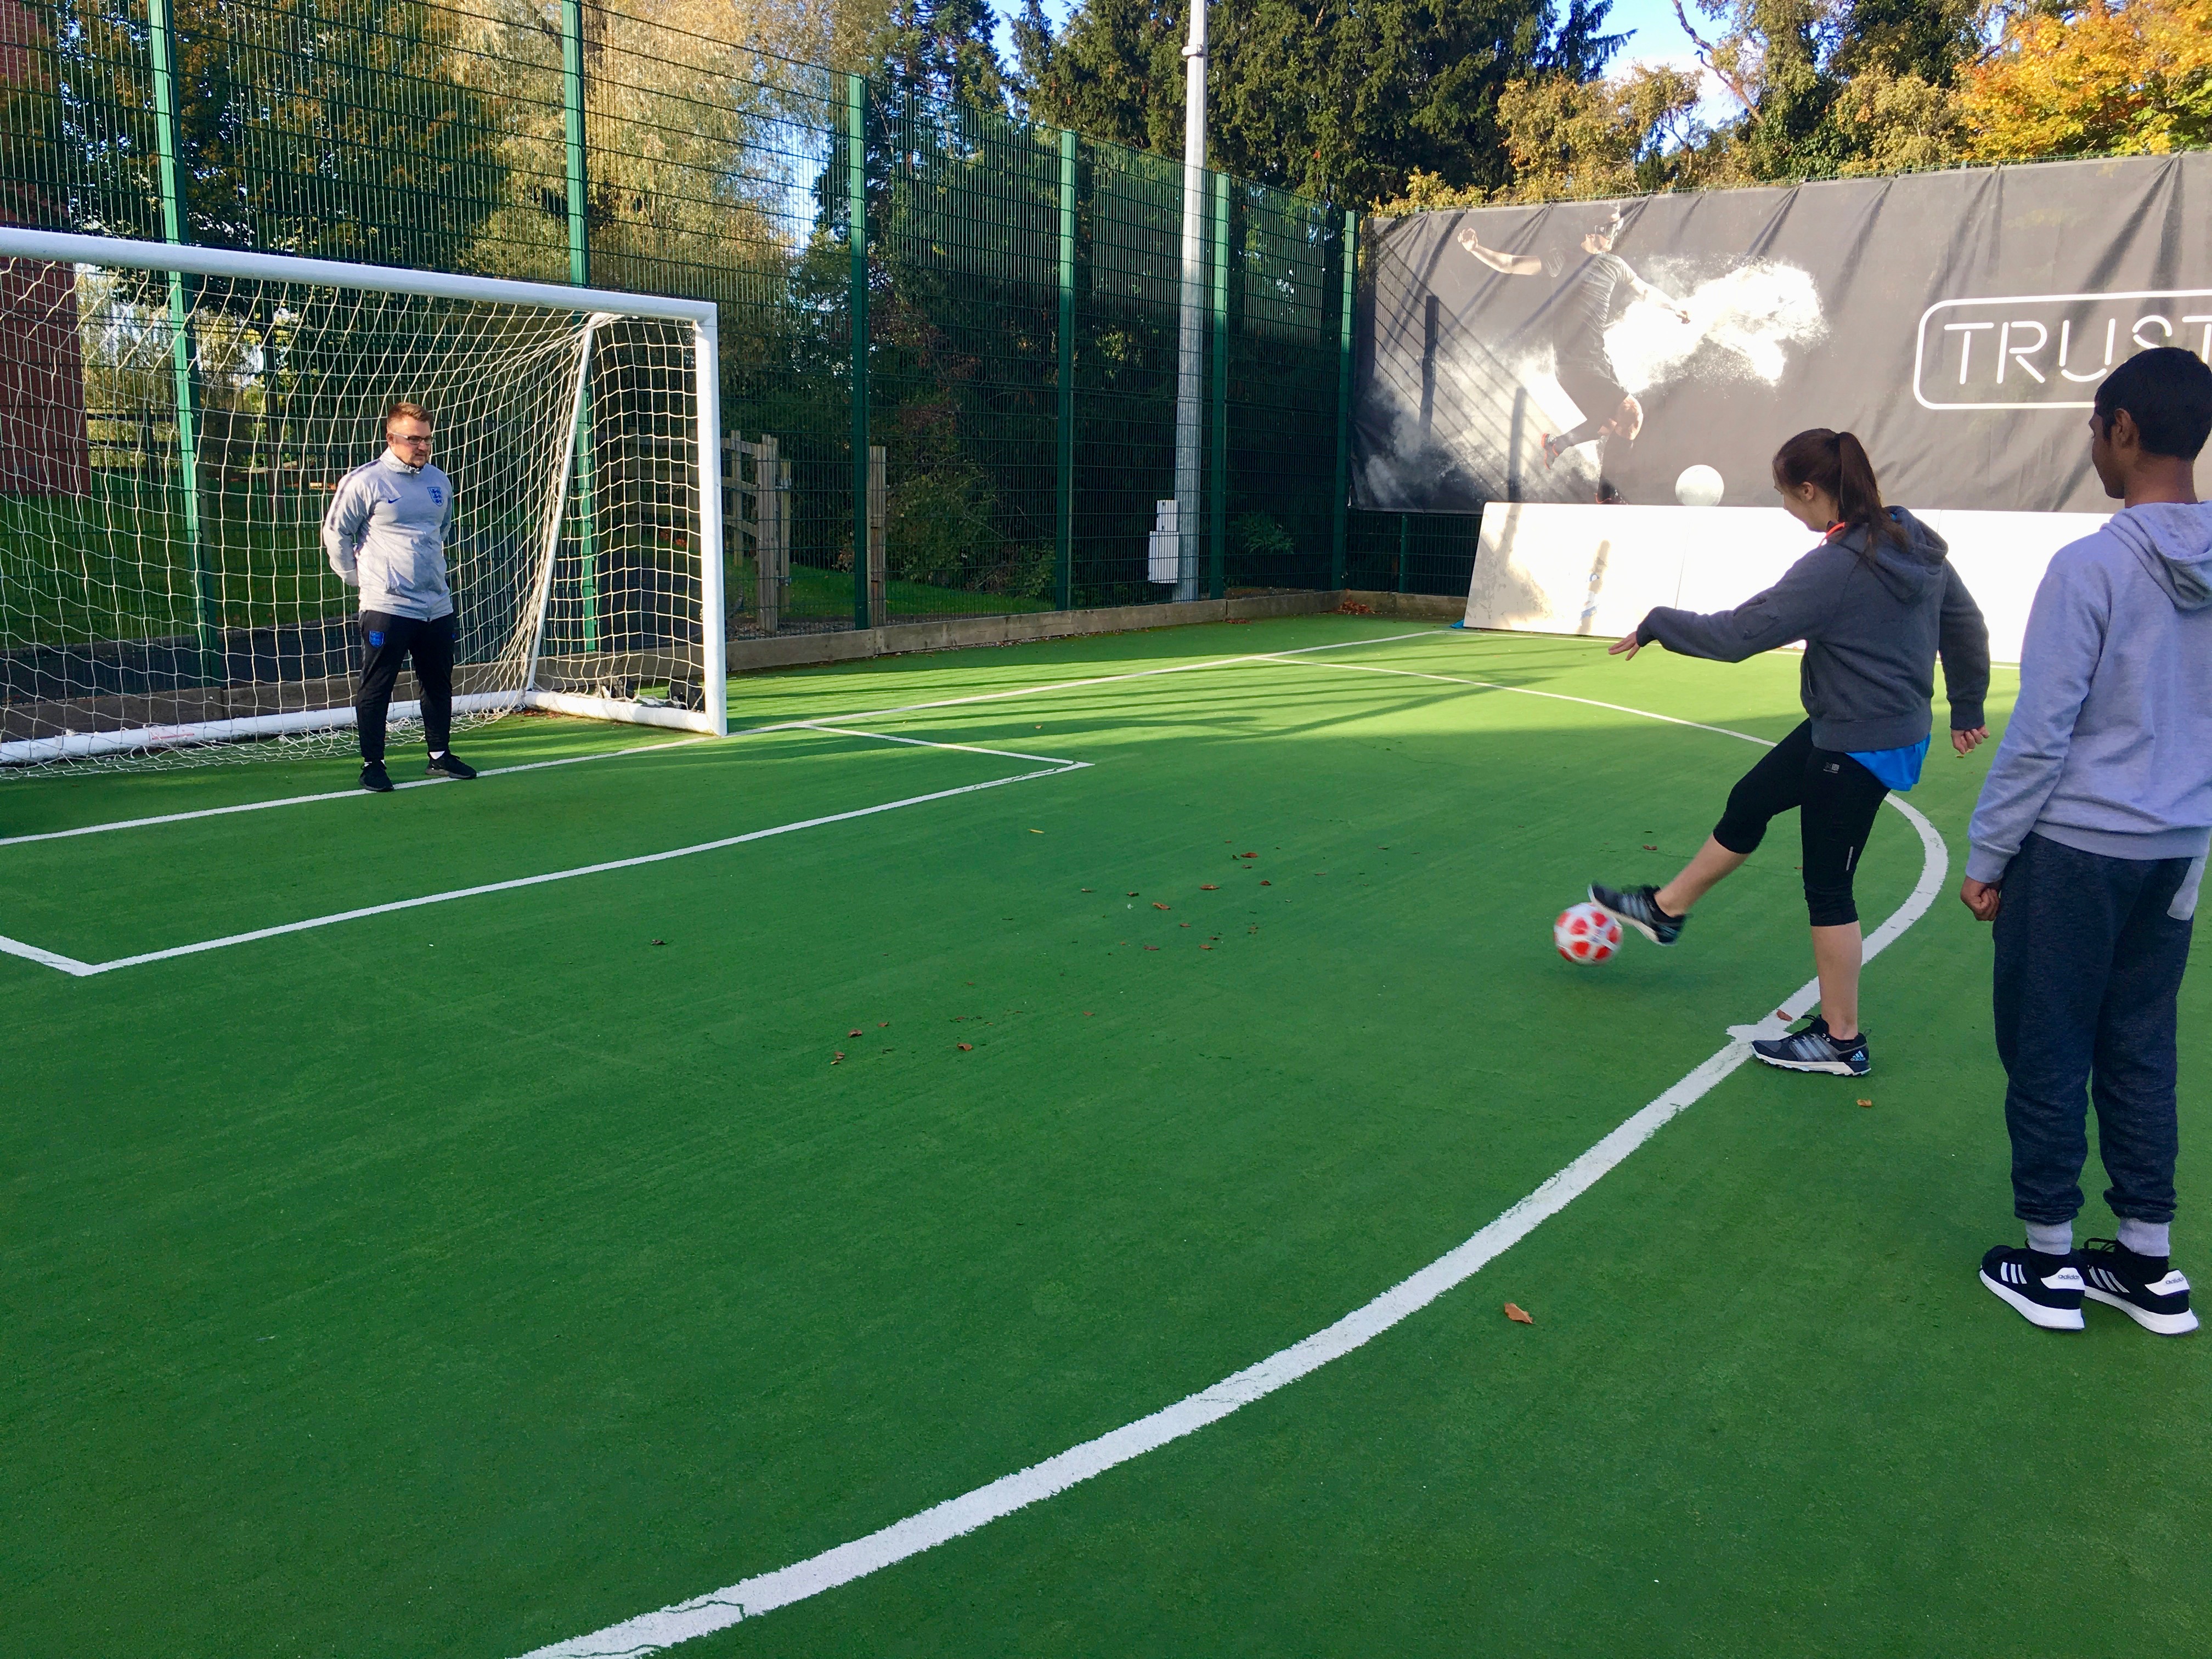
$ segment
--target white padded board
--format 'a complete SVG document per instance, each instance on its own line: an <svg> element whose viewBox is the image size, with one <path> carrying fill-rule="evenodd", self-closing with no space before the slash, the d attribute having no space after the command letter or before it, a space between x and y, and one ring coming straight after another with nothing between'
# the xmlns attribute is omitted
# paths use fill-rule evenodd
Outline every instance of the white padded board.
<svg viewBox="0 0 2212 1659"><path fill-rule="evenodd" d="M1654 605L1705 612L1730 609L1771 585L1815 543L1814 536L1778 508L1492 503L1485 510L1465 618L1467 627L1616 638L1631 631ZM1993 659L2017 663L2030 603L2050 557L2058 548L2092 532L2106 520L2103 514L1934 510L1918 515L1949 543L1951 561L1974 595L1989 624Z"/></svg>

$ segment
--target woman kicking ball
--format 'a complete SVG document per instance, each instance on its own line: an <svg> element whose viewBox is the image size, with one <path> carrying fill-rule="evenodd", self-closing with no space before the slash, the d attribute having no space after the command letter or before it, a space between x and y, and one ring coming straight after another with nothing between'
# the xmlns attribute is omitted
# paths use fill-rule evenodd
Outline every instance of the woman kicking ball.
<svg viewBox="0 0 2212 1659"><path fill-rule="evenodd" d="M1730 663L1802 641L1801 700L1808 717L1753 767L1734 787L1718 825L1690 864L1668 884L1622 891L1593 884L1590 901L1662 946L1676 942L1694 905L1759 848L1771 818L1794 807L1800 811L1803 880L1820 991L1820 1016L1784 1036L1753 1044L1759 1059L1782 1068L1863 1077L1871 1069L1867 1037L1858 1021L1862 937L1852 881L1882 799L1917 783L1932 730L1933 665L1942 659L1954 749L1962 757L1988 738L1983 707L1989 678L1988 634L1978 605L1946 557L1947 543L1903 508L1884 507L1870 462L1855 435L1817 428L1791 437L1773 457L1773 479L1785 510L1823 538L1774 586L1731 611L1706 615L1656 607L1608 653L1627 658L1655 641L1676 653Z"/></svg>

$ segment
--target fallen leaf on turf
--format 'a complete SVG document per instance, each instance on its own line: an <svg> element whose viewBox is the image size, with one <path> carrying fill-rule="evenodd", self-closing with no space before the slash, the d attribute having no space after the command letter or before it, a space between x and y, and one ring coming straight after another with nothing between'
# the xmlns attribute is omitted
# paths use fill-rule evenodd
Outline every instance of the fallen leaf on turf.
<svg viewBox="0 0 2212 1659"><path fill-rule="evenodd" d="M1201 884L1200 890L1207 891L1218 890L1217 884Z"/></svg>
<svg viewBox="0 0 2212 1659"><path fill-rule="evenodd" d="M660 939L655 939L651 941L652 945L658 946L665 945L665 941Z"/></svg>
<svg viewBox="0 0 2212 1659"><path fill-rule="evenodd" d="M857 1037L864 1034L860 1029L856 1029L848 1032L848 1038L853 1037Z"/></svg>
<svg viewBox="0 0 2212 1659"><path fill-rule="evenodd" d="M1079 890L1085 893L1089 893L1094 890L1088 888L1083 888Z"/></svg>
<svg viewBox="0 0 2212 1659"><path fill-rule="evenodd" d="M1247 851L1235 855L1239 859L1256 859L1258 854L1255 851Z"/></svg>
<svg viewBox="0 0 2212 1659"><path fill-rule="evenodd" d="M1862 1098L1857 1101L1857 1105L1862 1108L1871 1108L1875 1103L1870 1099Z"/></svg>
<svg viewBox="0 0 2212 1659"><path fill-rule="evenodd" d="M1143 947L1146 951L1155 951L1162 948L1156 946L1147 945Z"/></svg>
<svg viewBox="0 0 2212 1659"><path fill-rule="evenodd" d="M1168 910L1170 907L1164 903L1158 902L1153 902L1153 908L1163 910Z"/></svg>
<svg viewBox="0 0 2212 1659"><path fill-rule="evenodd" d="M1084 1011L1084 1017L1087 1018L1095 1017L1092 1011Z"/></svg>
<svg viewBox="0 0 2212 1659"><path fill-rule="evenodd" d="M1657 850L1656 844L1644 844L1643 850Z"/></svg>
<svg viewBox="0 0 2212 1659"><path fill-rule="evenodd" d="M964 1042L961 1042L957 1045L959 1049L964 1052L972 1051L973 1045Z"/></svg>
<svg viewBox="0 0 2212 1659"><path fill-rule="evenodd" d="M1272 881L1264 878L1260 884L1264 887L1272 885Z"/></svg>
<svg viewBox="0 0 2212 1659"><path fill-rule="evenodd" d="M1041 834L1045 833L1040 829L1032 828L1028 831L1030 833Z"/></svg>
<svg viewBox="0 0 2212 1659"><path fill-rule="evenodd" d="M1531 1324L1534 1322L1531 1316L1514 1303L1507 1302L1504 1306L1504 1312L1508 1318L1516 1322Z"/></svg>
<svg viewBox="0 0 2212 1659"><path fill-rule="evenodd" d="M887 1028L890 1023L887 1021L879 1022L879 1029Z"/></svg>
<svg viewBox="0 0 2212 1659"><path fill-rule="evenodd" d="M1775 1012L1774 1017L1780 1019L1788 1020L1793 1018L1786 1010L1778 1009Z"/></svg>
<svg viewBox="0 0 2212 1659"><path fill-rule="evenodd" d="M1127 893L1127 896L1133 897L1139 896L1137 890L1132 890Z"/></svg>
<svg viewBox="0 0 2212 1659"><path fill-rule="evenodd" d="M845 1058L845 1054L842 1051L833 1054L833 1064L841 1062Z"/></svg>
<svg viewBox="0 0 2212 1659"><path fill-rule="evenodd" d="M1210 944L1201 944L1199 948L1202 950L1211 951L1213 946Z"/></svg>

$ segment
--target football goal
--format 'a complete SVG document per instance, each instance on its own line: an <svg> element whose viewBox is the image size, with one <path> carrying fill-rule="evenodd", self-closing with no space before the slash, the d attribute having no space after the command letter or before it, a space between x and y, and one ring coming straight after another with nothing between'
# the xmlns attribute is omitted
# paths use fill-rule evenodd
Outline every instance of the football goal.
<svg viewBox="0 0 2212 1659"><path fill-rule="evenodd" d="M716 311L710 302L0 228L0 771L85 761L145 766L349 743L358 599L325 562L320 524L337 482L383 450L382 413L402 398L430 411L434 464L452 477L455 501L444 550L456 612L455 722L480 721L526 708L720 734L726 730ZM395 724L420 716L405 675L391 710Z"/></svg>

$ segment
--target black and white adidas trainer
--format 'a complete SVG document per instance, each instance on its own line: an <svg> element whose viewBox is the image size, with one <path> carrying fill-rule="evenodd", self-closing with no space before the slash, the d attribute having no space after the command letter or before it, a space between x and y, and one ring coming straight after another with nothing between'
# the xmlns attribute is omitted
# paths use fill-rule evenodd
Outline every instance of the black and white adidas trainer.
<svg viewBox="0 0 2212 1659"><path fill-rule="evenodd" d="M1979 1273L1980 1280L1988 1289L2034 1325L2045 1329L2077 1330L2084 1328L2082 1309L2084 1282L2073 1255L2047 1255L2025 1248L1998 1246L1985 1253Z"/></svg>
<svg viewBox="0 0 2212 1659"><path fill-rule="evenodd" d="M1862 1077L1870 1073L1870 1056L1867 1037L1863 1031L1845 1043L1833 1039L1823 1018L1816 1017L1799 1030L1779 1038L1756 1040L1751 1044L1757 1058L1771 1066L1801 1072Z"/></svg>
<svg viewBox="0 0 2212 1659"><path fill-rule="evenodd" d="M1655 943L1663 946L1677 942L1688 917L1670 915L1659 908L1655 898L1657 889L1649 884L1623 892L1594 883L1587 889L1589 902L1614 917L1626 927L1632 927Z"/></svg>
<svg viewBox="0 0 2212 1659"><path fill-rule="evenodd" d="M2113 1240L2093 1239L2075 1256L2087 1297L2119 1309L2145 1328L2160 1335L2181 1335L2196 1330L2199 1322L2189 1305L2189 1283L2180 1273L2172 1269L2169 1258L2142 1255Z"/></svg>

